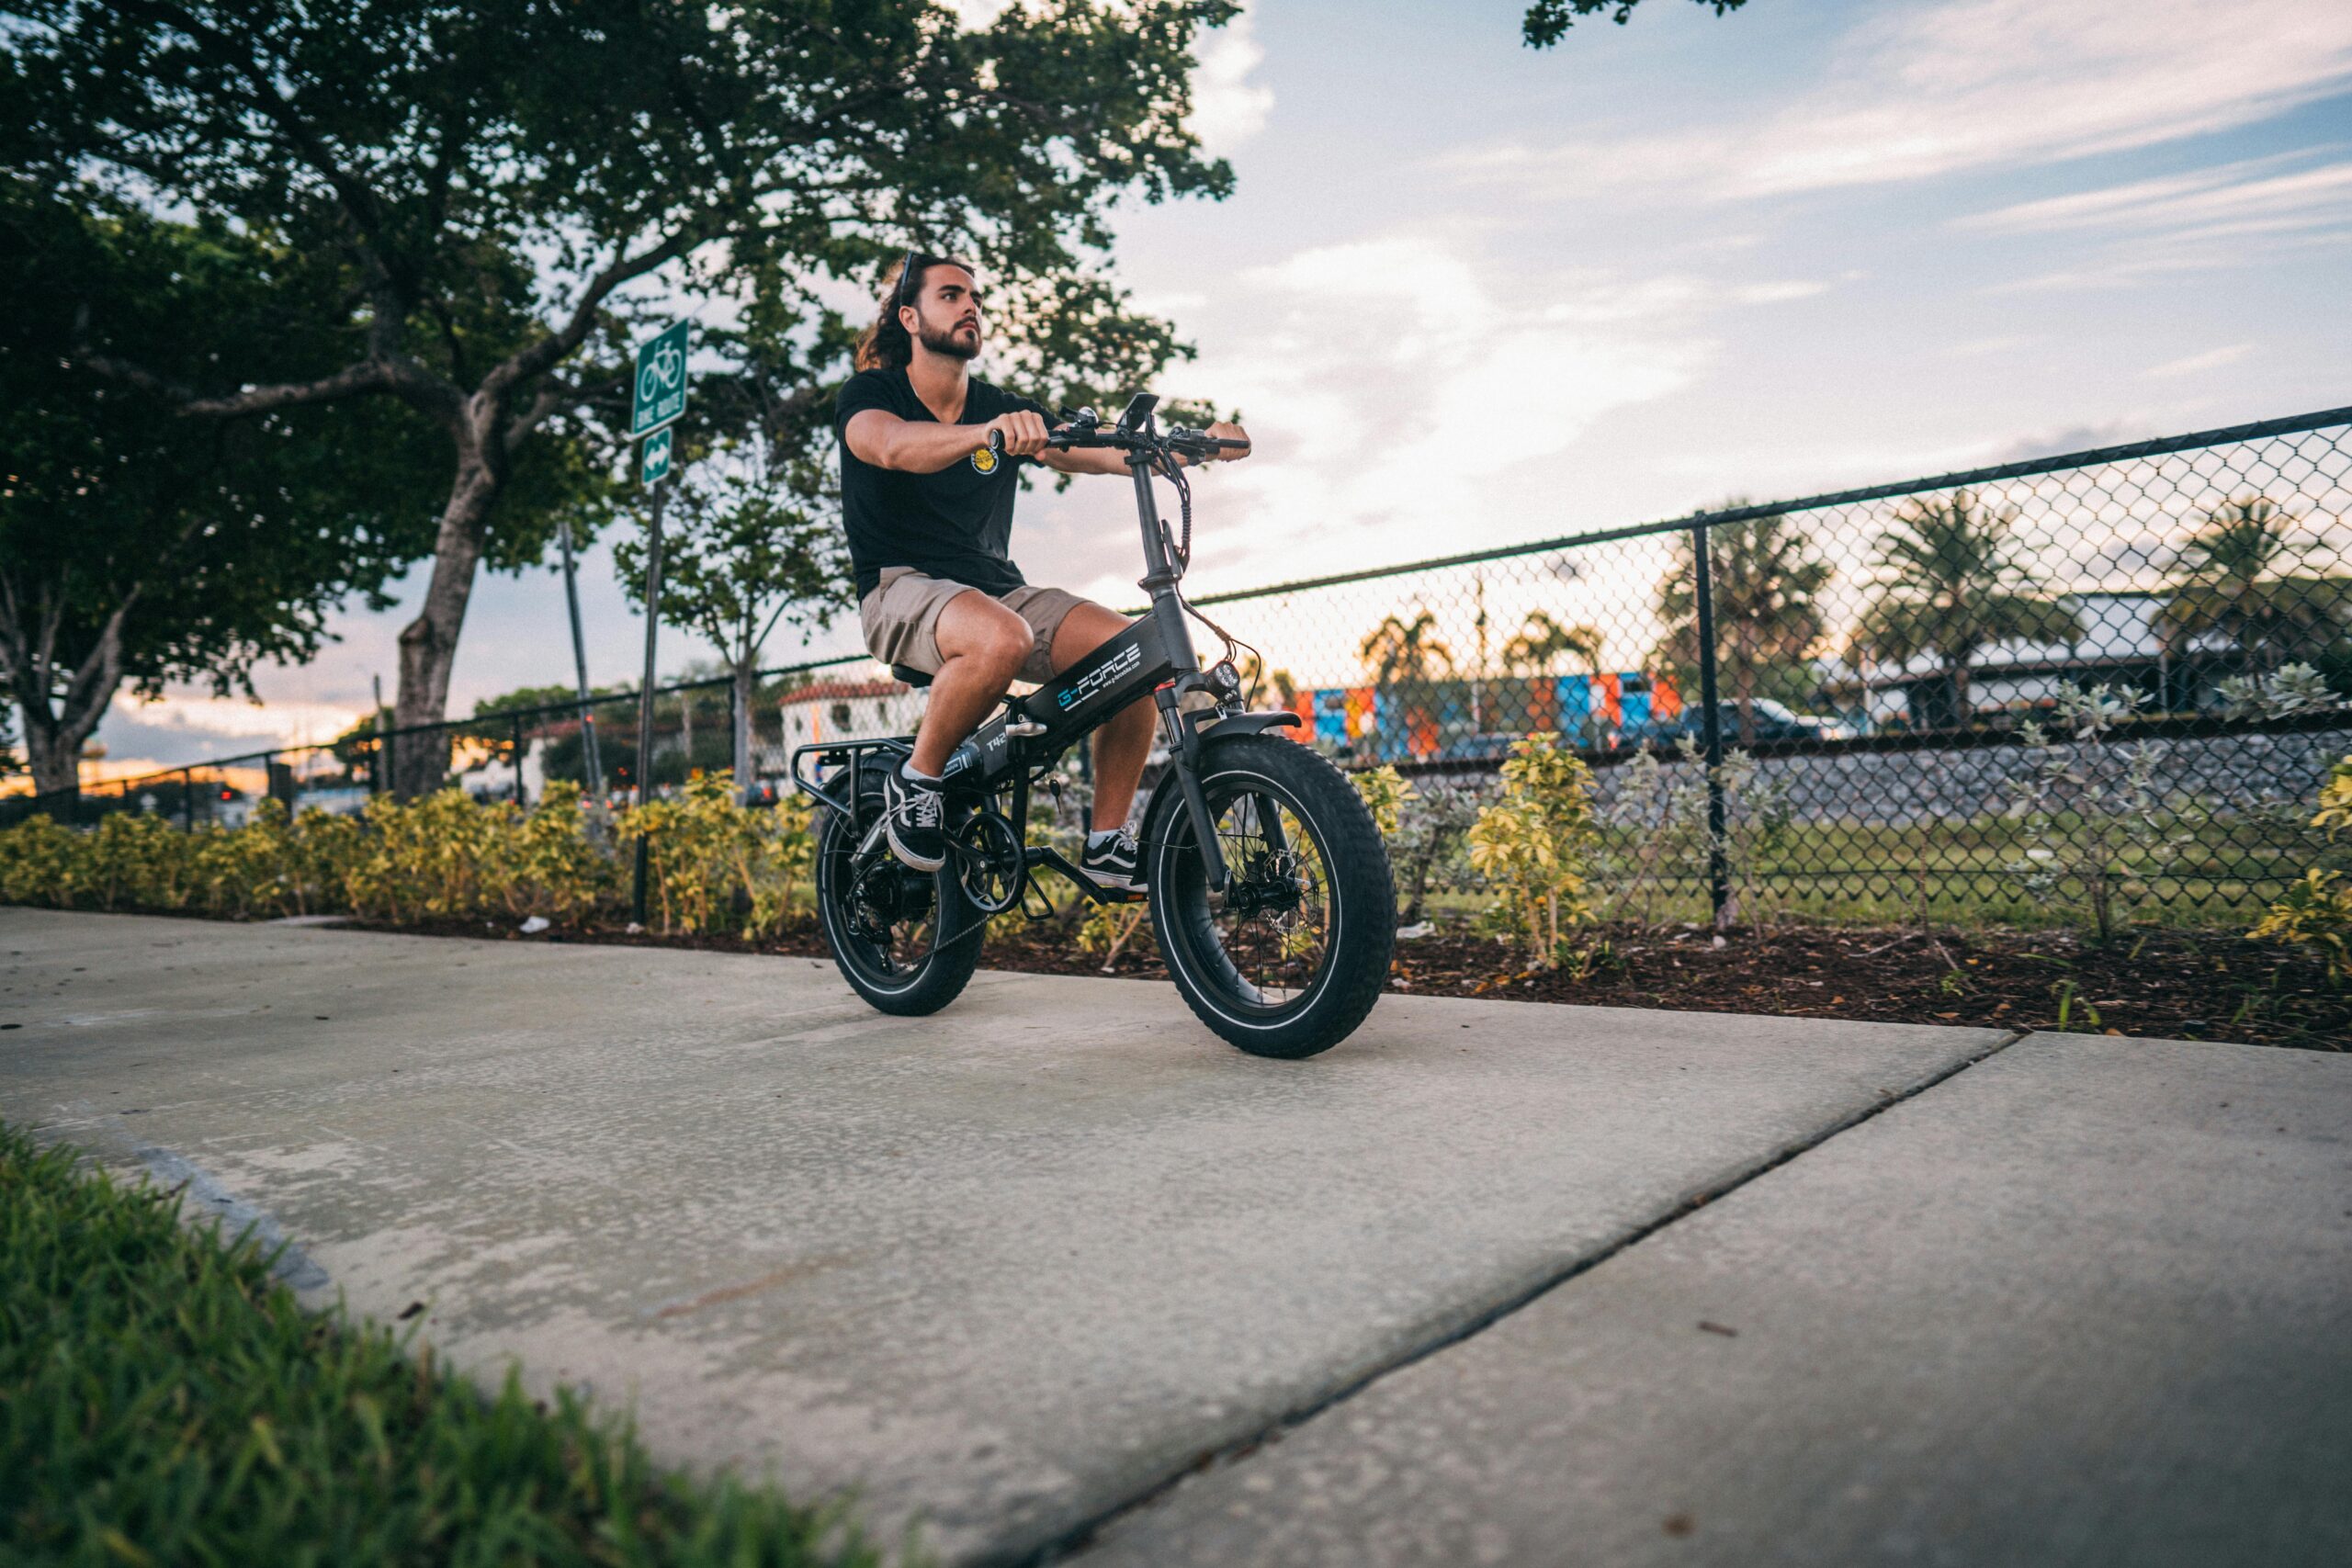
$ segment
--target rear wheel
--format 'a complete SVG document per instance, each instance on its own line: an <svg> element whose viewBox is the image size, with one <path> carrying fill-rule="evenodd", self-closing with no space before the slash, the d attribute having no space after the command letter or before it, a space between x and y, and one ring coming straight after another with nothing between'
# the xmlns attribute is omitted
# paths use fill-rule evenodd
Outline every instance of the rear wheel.
<svg viewBox="0 0 2352 1568"><path fill-rule="evenodd" d="M953 857L937 872L917 872L899 863L885 846L860 856L860 836L853 820L826 809L818 835L816 896L825 934L842 975L868 1003L885 1013L917 1017L936 1011L958 997L977 967L987 917L972 905L958 879Z"/></svg>
<svg viewBox="0 0 2352 1568"><path fill-rule="evenodd" d="M1228 873L1223 892L1209 890L1190 814L1174 782L1162 791L1149 837L1149 892L1155 932L1173 979L1196 1015L1226 1041L1255 1055L1292 1058L1311 1055L1340 1042L1361 1023L1383 989L1395 943L1395 896L1385 844L1363 800L1340 773L1321 756L1291 740L1260 734L1213 742L1204 756L1202 786Z"/></svg>

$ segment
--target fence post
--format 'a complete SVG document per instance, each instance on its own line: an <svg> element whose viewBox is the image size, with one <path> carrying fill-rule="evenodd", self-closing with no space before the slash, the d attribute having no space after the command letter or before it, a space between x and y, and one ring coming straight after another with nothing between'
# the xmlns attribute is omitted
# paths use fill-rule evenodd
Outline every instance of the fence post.
<svg viewBox="0 0 2352 1568"><path fill-rule="evenodd" d="M1690 529L1694 553L1696 629L1699 650L1703 752L1706 779L1709 848L1708 871L1711 903L1715 925L1723 926L1731 894L1725 840L1726 807L1722 780L1723 755L1709 530L1702 525Z"/></svg>
<svg viewBox="0 0 2352 1568"><path fill-rule="evenodd" d="M512 764L515 804L519 809L525 807L524 740L522 720L518 714L512 721L512 738L513 745Z"/></svg>

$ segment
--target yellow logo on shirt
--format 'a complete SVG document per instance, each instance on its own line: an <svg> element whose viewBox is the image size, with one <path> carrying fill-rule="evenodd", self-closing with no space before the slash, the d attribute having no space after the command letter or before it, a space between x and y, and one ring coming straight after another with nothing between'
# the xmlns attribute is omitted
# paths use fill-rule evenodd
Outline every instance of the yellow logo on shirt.
<svg viewBox="0 0 2352 1568"><path fill-rule="evenodd" d="M989 447L983 446L973 451L970 457L971 465L977 472L986 476L995 471L1000 462L998 455Z"/></svg>

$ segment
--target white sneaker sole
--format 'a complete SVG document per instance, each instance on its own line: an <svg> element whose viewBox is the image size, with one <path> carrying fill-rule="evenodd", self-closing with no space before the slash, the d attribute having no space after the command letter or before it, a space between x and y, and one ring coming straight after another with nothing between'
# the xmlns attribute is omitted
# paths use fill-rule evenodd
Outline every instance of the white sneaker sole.
<svg viewBox="0 0 2352 1568"><path fill-rule="evenodd" d="M895 858L910 869L924 872L937 872L944 863L944 855L926 860L916 855L902 844L894 830L894 823L886 818L885 827L886 840Z"/></svg>

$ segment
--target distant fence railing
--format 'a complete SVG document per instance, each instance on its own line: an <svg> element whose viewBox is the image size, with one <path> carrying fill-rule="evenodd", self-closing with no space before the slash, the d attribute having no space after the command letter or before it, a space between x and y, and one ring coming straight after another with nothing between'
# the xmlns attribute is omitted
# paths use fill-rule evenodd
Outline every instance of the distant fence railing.
<svg viewBox="0 0 2352 1568"><path fill-rule="evenodd" d="M481 798L534 800L549 780L569 782L622 806L637 785L639 693L628 691L420 726L387 726L333 742L275 747L128 777L87 783L76 793L0 796L0 828L39 813L85 826L123 810L157 815L188 827L240 824L259 799L351 811L390 786L393 753L405 742L447 747L451 783ZM678 784L693 773L730 769L735 762L737 685L729 677L657 687L650 785L656 790ZM781 699L798 696L802 707L828 711L847 694L869 708L885 694L861 683L827 684L826 672L866 661L861 654L760 671L744 722L752 763L752 794L772 799L792 737ZM591 727L599 776L592 783L589 767Z"/></svg>
<svg viewBox="0 0 2352 1568"><path fill-rule="evenodd" d="M1595 763L1606 801L1625 761L1648 752L1706 795L1711 852L1688 890L1721 909L1738 878L1780 886L1801 911L1872 915L1932 907L2030 912L2036 856L2080 865L2112 804L2086 784L2069 813L2063 780L2027 798L2050 753L2030 744L2030 726L2056 723L2068 691L2108 685L2127 707L2091 746L2103 756L2145 746L2137 784L2151 845L2133 866L2154 904L2186 911L2242 911L2299 876L2312 848L2297 813L2352 736L2352 407L1771 502L1199 598L1251 649L1258 703L1298 711L1304 735L1353 767L1392 763L1434 790L1481 787L1518 736L1551 733ZM74 816L139 808L196 823L230 819L254 793L316 800L379 787L382 739L283 749L85 787ZM921 694L842 671L854 657L764 672L746 727L755 780L778 778L788 746L831 732L903 733ZM467 788L529 796L544 778L586 779L578 702L394 732L447 739ZM662 688L651 764L656 786L733 761L733 685L719 679ZM606 793L634 786L635 693L595 698ZM1740 824L1769 806L1776 825L1737 850ZM0 824L52 803L0 799ZM831 683L786 712L785 689Z"/></svg>

